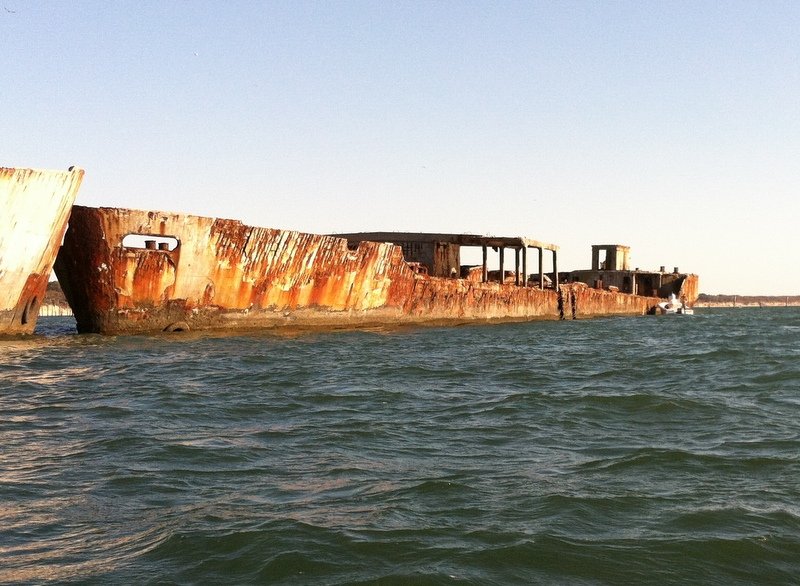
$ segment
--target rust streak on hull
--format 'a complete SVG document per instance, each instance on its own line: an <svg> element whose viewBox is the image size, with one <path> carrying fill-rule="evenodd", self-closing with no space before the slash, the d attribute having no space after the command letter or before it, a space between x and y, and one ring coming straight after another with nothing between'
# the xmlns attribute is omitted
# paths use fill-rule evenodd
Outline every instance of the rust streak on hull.
<svg viewBox="0 0 800 586"><path fill-rule="evenodd" d="M236 221L160 212L75 206L55 270L76 318L79 331L109 334L184 329L282 326L354 326L385 323L464 322L495 320L559 319L573 304L581 316L617 314L644 314L655 307L659 298L592 290L576 285L564 285L560 291L495 282L428 276L411 270L400 247L387 242L363 241L355 245L343 238L248 226ZM170 250L166 244L122 245L132 234L151 240L171 239L178 243Z"/></svg>
<svg viewBox="0 0 800 586"><path fill-rule="evenodd" d="M83 177L83 170L56 171L14 168L0 168L0 293L0 334L29 334L33 332L59 245L64 234L71 209Z"/></svg>

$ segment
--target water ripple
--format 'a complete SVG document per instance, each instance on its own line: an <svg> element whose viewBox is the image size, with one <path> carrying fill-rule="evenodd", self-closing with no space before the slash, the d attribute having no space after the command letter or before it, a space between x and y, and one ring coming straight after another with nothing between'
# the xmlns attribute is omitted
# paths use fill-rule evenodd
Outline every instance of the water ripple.
<svg viewBox="0 0 800 586"><path fill-rule="evenodd" d="M625 318L442 328L386 328L345 332L264 332L112 337L76 336L62 320L43 320L38 337L0 342L0 582L371 584L495 584L518 583L573 584L793 584L800 570L800 468L798 311L789 307L749 311L701 310L693 319Z"/></svg>

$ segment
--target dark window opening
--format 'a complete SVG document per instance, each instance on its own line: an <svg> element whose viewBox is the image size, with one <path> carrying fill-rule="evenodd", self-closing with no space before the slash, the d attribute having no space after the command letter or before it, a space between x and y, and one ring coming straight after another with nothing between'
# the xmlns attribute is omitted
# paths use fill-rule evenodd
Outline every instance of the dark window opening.
<svg viewBox="0 0 800 586"><path fill-rule="evenodd" d="M630 277L631 276L625 276L623 280L623 292L628 293L633 293L632 285L632 281Z"/></svg>

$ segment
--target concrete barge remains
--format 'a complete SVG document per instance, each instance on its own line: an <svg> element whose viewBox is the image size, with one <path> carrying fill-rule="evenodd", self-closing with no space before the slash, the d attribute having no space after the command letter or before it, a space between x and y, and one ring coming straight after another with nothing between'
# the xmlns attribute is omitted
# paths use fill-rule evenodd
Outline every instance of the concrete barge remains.
<svg viewBox="0 0 800 586"><path fill-rule="evenodd" d="M29 334L33 332L58 250L67 225L70 212L84 174L83 170L72 168L66 171L59 171L16 168L0 168L0 334Z"/></svg>
<svg viewBox="0 0 800 586"><path fill-rule="evenodd" d="M618 314L643 314L653 310L660 299L652 295L636 295L588 286L557 270L558 247L527 238L442 234L365 233L333 236L248 226L238 221L155 211L75 206L54 270L76 317L78 331L108 334L200 329L293 326L349 327L401 323L457 323L549 319ZM477 246L483 250L483 264L473 268L460 266L460 247ZM499 255L499 271L488 271L487 258L490 249ZM514 271L505 271L505 251L514 251ZM544 274L543 254L552 255L551 272ZM537 261L537 271L529 274L528 261L532 255Z"/></svg>
<svg viewBox="0 0 800 586"><path fill-rule="evenodd" d="M685 302L693 304L699 296L699 281L697 276L680 273L678 267L667 273L664 265L657 271L648 271L637 268L630 270L630 247L618 244L592 245L592 268L588 270L577 270L569 273L568 278L573 281L578 281L590 284L595 288L606 288L636 295L648 295L667 299L672 293Z"/></svg>

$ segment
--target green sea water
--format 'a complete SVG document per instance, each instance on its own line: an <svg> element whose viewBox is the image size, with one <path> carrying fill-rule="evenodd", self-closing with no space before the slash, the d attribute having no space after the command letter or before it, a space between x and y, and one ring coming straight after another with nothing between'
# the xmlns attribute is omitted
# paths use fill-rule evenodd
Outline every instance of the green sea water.
<svg viewBox="0 0 800 586"><path fill-rule="evenodd" d="M116 337L78 336L69 318L42 318L34 338L0 341L0 583L184 584L800 584L800 310L794 308L699 310L693 315L361 331L197 334Z"/></svg>

